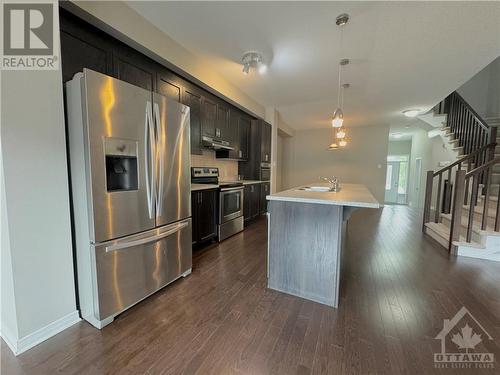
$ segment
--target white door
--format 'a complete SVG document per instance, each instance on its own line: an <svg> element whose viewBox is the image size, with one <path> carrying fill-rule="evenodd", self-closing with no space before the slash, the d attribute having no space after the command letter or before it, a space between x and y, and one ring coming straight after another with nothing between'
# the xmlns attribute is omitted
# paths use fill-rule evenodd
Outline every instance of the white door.
<svg viewBox="0 0 500 375"><path fill-rule="evenodd" d="M399 176L400 162L388 162L387 165L386 183L385 192L385 202L390 203L398 203L398 194Z"/></svg>

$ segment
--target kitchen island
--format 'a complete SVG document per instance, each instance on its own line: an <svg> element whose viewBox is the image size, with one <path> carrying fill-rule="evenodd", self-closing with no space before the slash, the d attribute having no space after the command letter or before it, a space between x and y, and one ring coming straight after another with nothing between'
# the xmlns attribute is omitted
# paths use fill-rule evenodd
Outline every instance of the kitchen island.
<svg viewBox="0 0 500 375"><path fill-rule="evenodd" d="M361 208L379 208L380 204L363 184L343 184L339 192L323 191L308 191L311 185L299 187L273 194L267 196L269 217L268 254L268 288L287 293L334 307L338 307L339 291L340 260L345 232L345 224L354 209ZM314 186L329 186L326 184L314 184Z"/></svg>

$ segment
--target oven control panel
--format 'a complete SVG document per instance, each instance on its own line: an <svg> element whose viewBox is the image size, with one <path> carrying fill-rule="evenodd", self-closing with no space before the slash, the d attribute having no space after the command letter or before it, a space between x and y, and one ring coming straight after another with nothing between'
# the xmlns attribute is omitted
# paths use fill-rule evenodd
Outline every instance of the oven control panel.
<svg viewBox="0 0 500 375"><path fill-rule="evenodd" d="M191 169L191 173L192 177L200 178L207 177L218 177L219 173L218 168L210 167L192 167Z"/></svg>

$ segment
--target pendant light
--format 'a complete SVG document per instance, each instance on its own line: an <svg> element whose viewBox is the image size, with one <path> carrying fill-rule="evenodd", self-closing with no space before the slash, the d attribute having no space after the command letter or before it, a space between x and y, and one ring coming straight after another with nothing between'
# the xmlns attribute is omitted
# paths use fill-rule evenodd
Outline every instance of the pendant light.
<svg viewBox="0 0 500 375"><path fill-rule="evenodd" d="M342 76L342 67L348 64L350 60L342 58L340 61L338 69L338 100L337 107L333 114L332 119L332 126L335 128L339 128L342 126L344 118L343 112L341 106L341 100L342 92L341 94ZM336 19L336 23L340 28L340 50L342 54L343 40L343 28L347 23L349 19L349 14L340 14Z"/></svg>
<svg viewBox="0 0 500 375"><path fill-rule="evenodd" d="M346 130L345 126L341 125L336 132L336 138L339 139L343 139L345 142L346 138ZM341 85L341 98L340 105L342 109L344 106L344 90L349 87L350 87L350 84L346 83L345 83ZM340 146L340 141L339 144Z"/></svg>

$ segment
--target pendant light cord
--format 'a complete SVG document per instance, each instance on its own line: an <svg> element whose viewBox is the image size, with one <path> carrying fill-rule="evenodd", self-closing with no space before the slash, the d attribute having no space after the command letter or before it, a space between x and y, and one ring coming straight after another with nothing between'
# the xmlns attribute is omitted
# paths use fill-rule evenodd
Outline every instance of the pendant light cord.
<svg viewBox="0 0 500 375"><path fill-rule="evenodd" d="M341 84L341 79L342 67L341 60L342 62L342 57L341 58L338 65L339 66L338 73L338 103L337 107L342 109L343 105L343 96ZM343 46L343 33L344 25L340 25L340 48L341 56L342 56Z"/></svg>

